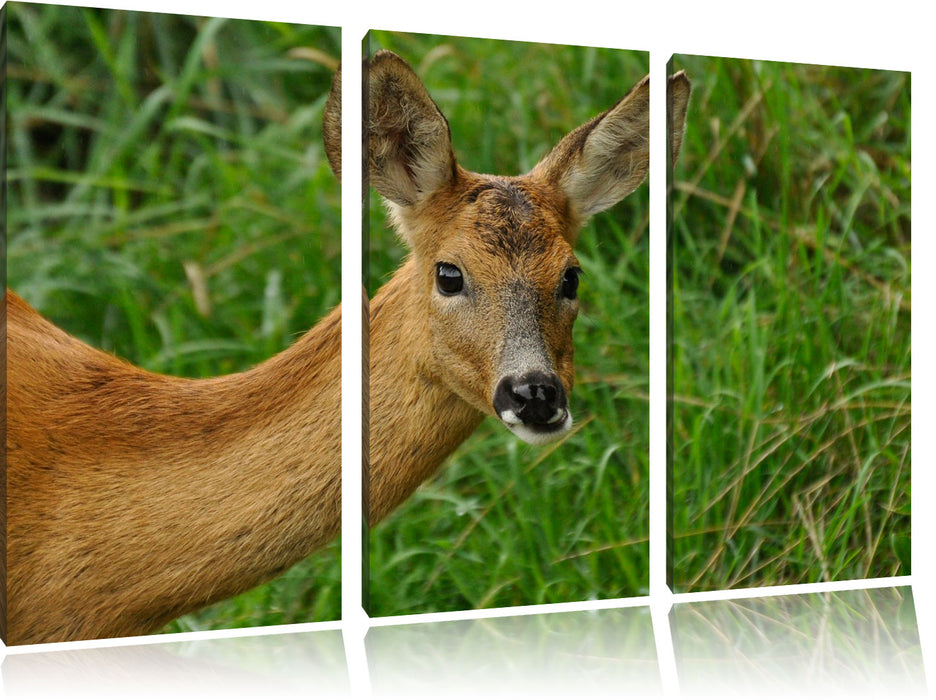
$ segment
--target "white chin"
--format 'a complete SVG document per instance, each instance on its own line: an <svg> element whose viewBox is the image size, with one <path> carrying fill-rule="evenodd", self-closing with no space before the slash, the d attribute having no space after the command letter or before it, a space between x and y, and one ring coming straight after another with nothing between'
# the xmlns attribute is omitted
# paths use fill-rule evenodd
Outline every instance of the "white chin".
<svg viewBox="0 0 936 700"><path fill-rule="evenodd" d="M535 430L519 422L513 423L506 420L502 420L503 424L513 433L522 440L527 443L533 445L545 445L556 441L568 434L573 424L573 420L570 412L566 410L564 420L557 424L554 429L547 431Z"/></svg>

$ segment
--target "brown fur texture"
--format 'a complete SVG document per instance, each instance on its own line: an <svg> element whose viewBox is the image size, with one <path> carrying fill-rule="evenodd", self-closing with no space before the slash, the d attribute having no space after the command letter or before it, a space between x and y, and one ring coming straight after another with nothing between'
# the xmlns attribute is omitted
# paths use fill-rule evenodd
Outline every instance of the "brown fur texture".
<svg viewBox="0 0 936 700"><path fill-rule="evenodd" d="M326 155L331 169L338 179L341 179L342 158L341 147L341 114L342 74L339 66L334 76L323 114L323 137Z"/></svg>
<svg viewBox="0 0 936 700"><path fill-rule="evenodd" d="M44 320L13 293L7 292L8 335L7 488L11 507L8 514L8 644L19 644L141 634L155 630L175 617L243 591L273 577L338 534L340 522L340 371L340 310L336 309L291 348L248 372L201 381L150 374L84 344Z"/></svg>
<svg viewBox="0 0 936 700"><path fill-rule="evenodd" d="M142 634L156 630L171 619L266 581L336 536L340 526L340 307L332 312L289 349L247 372L207 380L180 379L145 372L88 346L49 323L9 290L4 301L7 315L7 538L8 615L7 644L20 644ZM577 264L571 247L586 216L614 203L638 185L646 175L647 80L641 81L619 104L572 133L527 176L497 177L469 173L456 164L446 121L408 65L393 53L379 52L369 66L368 140L371 184L388 200L391 216L412 255L370 302L365 437L369 435L367 516L372 526L409 496L492 409L494 387L505 372L541 366L556 374L567 395L573 384L571 331L578 303L563 293L563 275ZM326 109L326 149L337 172L340 167L340 75ZM457 264L465 273L465 293L445 297L434 287L437 263Z"/></svg>

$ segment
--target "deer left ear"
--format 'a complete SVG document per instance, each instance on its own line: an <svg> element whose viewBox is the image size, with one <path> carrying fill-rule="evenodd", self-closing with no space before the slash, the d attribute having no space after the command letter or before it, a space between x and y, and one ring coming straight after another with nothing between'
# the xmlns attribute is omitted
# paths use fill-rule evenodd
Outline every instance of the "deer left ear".
<svg viewBox="0 0 936 700"><path fill-rule="evenodd" d="M612 206L636 189L646 177L649 167L649 75L636 85L614 106L568 134L531 172L531 176L543 178L556 184L565 192L574 208L583 219Z"/></svg>
<svg viewBox="0 0 936 700"><path fill-rule="evenodd" d="M669 131L671 154L671 163L675 164L679 154L683 140L685 130L688 106L691 90L691 85L688 77L684 71L680 71L669 77L667 88L667 127Z"/></svg>

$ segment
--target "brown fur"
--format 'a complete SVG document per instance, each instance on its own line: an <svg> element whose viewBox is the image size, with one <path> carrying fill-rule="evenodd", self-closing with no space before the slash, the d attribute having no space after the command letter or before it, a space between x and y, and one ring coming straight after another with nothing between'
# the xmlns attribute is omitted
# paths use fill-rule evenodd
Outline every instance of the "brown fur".
<svg viewBox="0 0 936 700"><path fill-rule="evenodd" d="M340 310L335 310L291 348L248 372L206 380L180 379L147 373L82 343L41 318L14 294L8 291L8 388L7 443L9 612L8 642L17 644L140 634L155 630L175 617L263 582L336 536L340 522L340 396Z"/></svg>
<svg viewBox="0 0 936 700"><path fill-rule="evenodd" d="M340 307L332 312L289 349L248 372L205 380L178 379L145 372L88 346L47 322L12 292L7 292L7 376L8 618L7 643L21 644L149 633L177 616L262 583L337 535L340 521ZM412 255L370 303L369 336L369 481L369 523L374 524L408 496L491 411L491 393L512 342L540 344L568 393L573 381L571 331L576 304L556 299L562 272L576 262L571 248L583 219L630 192L646 176L645 133L648 86L643 80L617 106L571 134L526 177L500 178L466 172L455 162L446 121L409 67L395 55L381 51L370 64L369 149L371 183L390 203L391 215ZM439 259L458 263L471 273L472 306L434 294L434 265ZM340 167L340 75L326 114L327 151L337 172Z"/></svg>

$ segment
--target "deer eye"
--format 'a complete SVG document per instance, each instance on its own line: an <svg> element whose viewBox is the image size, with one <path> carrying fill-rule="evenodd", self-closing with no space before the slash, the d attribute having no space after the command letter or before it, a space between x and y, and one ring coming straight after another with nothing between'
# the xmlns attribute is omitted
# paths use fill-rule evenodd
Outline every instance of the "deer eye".
<svg viewBox="0 0 936 700"><path fill-rule="evenodd" d="M449 263L441 262L436 264L436 286L439 292L444 295L449 296L457 294L462 291L464 284L462 273L458 267Z"/></svg>
<svg viewBox="0 0 936 700"><path fill-rule="evenodd" d="M577 291L579 283L579 275L582 271L577 268L568 268L562 278L561 289L562 296L571 301L577 297Z"/></svg>

